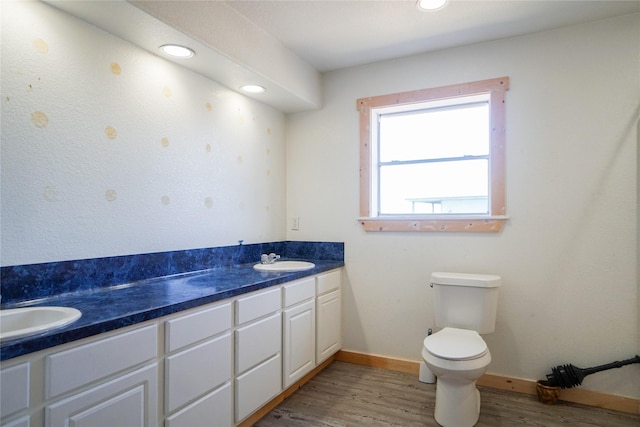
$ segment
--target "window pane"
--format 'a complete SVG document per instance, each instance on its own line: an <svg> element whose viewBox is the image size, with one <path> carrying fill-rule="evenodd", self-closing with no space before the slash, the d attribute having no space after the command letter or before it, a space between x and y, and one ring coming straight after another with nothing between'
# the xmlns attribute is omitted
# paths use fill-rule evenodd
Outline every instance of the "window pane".
<svg viewBox="0 0 640 427"><path fill-rule="evenodd" d="M487 103L482 103L417 111L405 113L397 113L381 115L379 127L380 155L379 161L384 162L399 160L409 160L460 157L467 155L489 155L489 111Z"/></svg>
<svg viewBox="0 0 640 427"><path fill-rule="evenodd" d="M479 160L457 161L402 165L393 165L381 166L379 175L380 185L379 209L381 214L442 213L488 213L488 162L485 158Z"/></svg>

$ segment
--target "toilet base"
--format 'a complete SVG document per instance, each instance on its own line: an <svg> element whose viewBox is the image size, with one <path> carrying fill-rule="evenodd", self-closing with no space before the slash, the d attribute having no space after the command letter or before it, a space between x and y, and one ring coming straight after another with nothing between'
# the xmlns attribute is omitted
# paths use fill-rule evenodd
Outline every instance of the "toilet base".
<svg viewBox="0 0 640 427"><path fill-rule="evenodd" d="M475 425L479 419L480 405L480 394L476 387L476 382L462 384L457 381L447 381L448 379L438 378L436 389L436 401L434 415L436 422L443 427L471 427Z"/></svg>

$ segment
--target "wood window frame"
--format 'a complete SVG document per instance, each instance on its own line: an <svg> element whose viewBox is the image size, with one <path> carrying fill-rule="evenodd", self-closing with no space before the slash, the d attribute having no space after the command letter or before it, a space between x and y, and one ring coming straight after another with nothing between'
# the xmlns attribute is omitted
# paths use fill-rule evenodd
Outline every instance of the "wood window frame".
<svg viewBox="0 0 640 427"><path fill-rule="evenodd" d="M404 231L431 232L500 232L506 221L505 184L505 153L506 149L505 94L509 87L509 76L487 80L364 98L357 99L357 108L359 112L360 140L360 194L359 221L365 231L385 231L400 232ZM490 206L488 214L411 214L391 216L376 216L371 205L372 197L372 155L371 150L377 148L377 142L371 141L371 124L372 110L377 108L440 100L488 93L490 106L489 189Z"/></svg>

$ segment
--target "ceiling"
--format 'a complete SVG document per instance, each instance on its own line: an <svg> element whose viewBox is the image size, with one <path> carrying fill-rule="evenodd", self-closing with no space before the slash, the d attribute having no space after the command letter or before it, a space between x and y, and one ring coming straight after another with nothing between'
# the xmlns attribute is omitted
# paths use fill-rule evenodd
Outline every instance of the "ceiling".
<svg viewBox="0 0 640 427"><path fill-rule="evenodd" d="M417 10L416 0L270 0L254 1L230 0L228 4L248 19L274 36L297 55L322 72L430 51L531 33L640 11L640 1L540 1L513 0L509 1L452 0L441 10L430 12Z"/></svg>
<svg viewBox="0 0 640 427"><path fill-rule="evenodd" d="M247 83L259 84L267 88L267 92L260 95L249 95L286 113L320 108L322 104L322 73L339 69L431 51L515 36L632 13L640 13L640 0L613 1L609 0L533 0L488 1L480 0L450 0L448 5L436 12L418 11L414 0L198 0L87 0L81 1L43 0L55 7L67 12L157 55L159 46L166 43L176 43L189 46L196 51L196 56L188 61L168 59L227 86L234 90Z"/></svg>

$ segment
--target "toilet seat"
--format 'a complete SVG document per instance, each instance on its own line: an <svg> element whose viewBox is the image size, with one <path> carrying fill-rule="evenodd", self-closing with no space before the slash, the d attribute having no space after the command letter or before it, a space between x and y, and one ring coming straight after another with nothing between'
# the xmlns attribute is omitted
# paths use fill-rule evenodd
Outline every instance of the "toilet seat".
<svg viewBox="0 0 640 427"><path fill-rule="evenodd" d="M424 341L424 348L431 354L439 358L450 360L470 360L479 358L488 352L488 348L485 342L476 331L447 327L434 334L427 337Z"/></svg>

